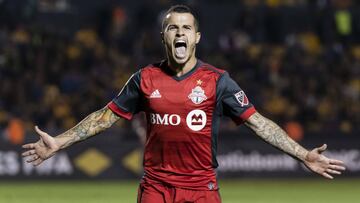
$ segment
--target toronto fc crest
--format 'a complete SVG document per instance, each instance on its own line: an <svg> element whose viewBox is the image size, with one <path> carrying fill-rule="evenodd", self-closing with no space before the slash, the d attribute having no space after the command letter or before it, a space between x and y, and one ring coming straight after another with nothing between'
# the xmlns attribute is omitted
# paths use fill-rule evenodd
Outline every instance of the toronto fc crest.
<svg viewBox="0 0 360 203"><path fill-rule="evenodd" d="M203 89L199 86L196 86L188 96L189 100L190 98L192 102L196 104L199 104L206 100L207 98L205 94Z"/></svg>

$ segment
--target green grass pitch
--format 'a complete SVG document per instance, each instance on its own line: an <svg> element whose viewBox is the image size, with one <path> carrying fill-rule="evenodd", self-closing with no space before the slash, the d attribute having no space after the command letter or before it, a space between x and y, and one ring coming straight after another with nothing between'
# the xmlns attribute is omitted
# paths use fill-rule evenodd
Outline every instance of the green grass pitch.
<svg viewBox="0 0 360 203"><path fill-rule="evenodd" d="M351 203L360 202L360 179L341 179L329 181L324 179L308 180L274 180L258 180L241 179L237 180L220 180L220 190L223 203L316 203ZM138 183L135 181L122 181L114 182L94 181L47 181L38 182L30 181L18 181L16 182L0 181L0 203L132 203L136 202L136 195Z"/></svg>

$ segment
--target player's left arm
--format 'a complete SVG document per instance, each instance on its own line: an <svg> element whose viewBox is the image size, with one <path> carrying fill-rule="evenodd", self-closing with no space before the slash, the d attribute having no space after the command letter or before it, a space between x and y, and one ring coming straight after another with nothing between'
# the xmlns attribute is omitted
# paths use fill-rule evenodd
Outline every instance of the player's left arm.
<svg viewBox="0 0 360 203"><path fill-rule="evenodd" d="M258 136L268 143L288 154L303 162L310 170L321 175L326 178L333 179L333 174L341 175L341 171L345 170L344 164L341 160L331 159L321 154L328 148L326 144L318 148L314 148L313 150L309 151L304 148L288 136L286 132L277 125L277 124L261 115L260 113L256 112L249 117L249 118L245 120L245 125L255 132Z"/></svg>

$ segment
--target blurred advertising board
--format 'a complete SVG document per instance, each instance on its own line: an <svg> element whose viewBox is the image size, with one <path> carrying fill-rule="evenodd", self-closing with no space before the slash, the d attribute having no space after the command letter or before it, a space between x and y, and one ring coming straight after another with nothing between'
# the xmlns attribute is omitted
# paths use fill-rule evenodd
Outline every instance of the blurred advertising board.
<svg viewBox="0 0 360 203"><path fill-rule="evenodd" d="M36 168L26 163L21 156L22 151L21 146L15 146L4 143L0 143L0 179L6 180L15 179L137 179L141 177L142 173L142 147L135 135L130 134L126 136L122 136L105 133L89 140L78 144L60 152ZM219 178L234 178L249 177L254 178L259 177L263 178L270 177L317 177L309 172L303 165L291 157L277 150L253 136L247 135L245 136L236 134L231 132L227 132L219 137L218 152L218 174ZM310 139L302 141L301 144L309 149L318 146L326 142L329 149L324 153L330 157L342 160L346 163L347 170L343 176L360 176L360 142L354 135L352 139L347 138L343 140L322 138L318 139Z"/></svg>

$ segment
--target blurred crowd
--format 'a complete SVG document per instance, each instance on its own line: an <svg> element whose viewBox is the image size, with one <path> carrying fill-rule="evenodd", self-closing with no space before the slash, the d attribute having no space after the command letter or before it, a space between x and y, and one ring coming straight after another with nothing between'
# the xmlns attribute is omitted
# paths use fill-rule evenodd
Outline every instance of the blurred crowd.
<svg viewBox="0 0 360 203"><path fill-rule="evenodd" d="M215 38L209 39L204 38L199 46L198 55L202 60L224 69L237 81L260 112L276 121L288 131L294 138L299 140L308 133L335 133L339 135L358 135L360 127L360 11L357 2L349 0L317 1L293 0L275 0L211 1L194 1L187 2L199 14L201 31L208 32L214 30ZM14 13L7 1L3 0L0 3L0 137L15 144L21 144L27 132L32 131L35 123L51 132L60 132L73 126L86 115L106 105L119 91L131 74L146 64L162 60L164 54L159 34L159 20L167 7L175 3L164 0L154 1L147 1L135 7L114 3L93 13L91 23L87 22L74 28L69 26L68 30L52 25L51 17L44 23L39 23L40 14L48 17L55 13L57 17L82 12L68 1L64 0L35 0L22 6L18 13ZM218 12L216 19L230 25L223 29L217 29L216 22L206 22L206 16L213 11ZM230 19L221 18L221 14L230 11L225 8L231 8L235 15ZM126 122L119 122L117 126L123 128L131 128ZM228 128L234 125L226 120L222 126Z"/></svg>

